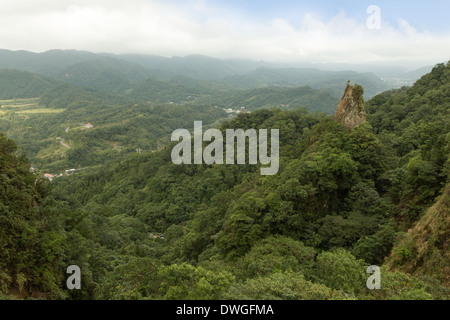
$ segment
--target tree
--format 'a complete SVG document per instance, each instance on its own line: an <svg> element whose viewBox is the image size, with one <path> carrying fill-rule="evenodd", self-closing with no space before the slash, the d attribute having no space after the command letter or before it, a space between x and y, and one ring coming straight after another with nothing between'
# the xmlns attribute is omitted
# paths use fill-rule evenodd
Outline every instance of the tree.
<svg viewBox="0 0 450 320"><path fill-rule="evenodd" d="M231 287L226 294L226 299L241 300L332 300L345 299L344 294L338 291L325 286L325 285L316 283L306 280L302 274L290 271L274 273L266 276L248 280L243 283L238 284Z"/></svg>
<svg viewBox="0 0 450 320"><path fill-rule="evenodd" d="M257 242L252 248L240 261L240 267L245 273L247 277L264 276L276 272L280 272L289 270L297 272L301 272L309 269L314 262L315 252L314 248L304 246L303 243L284 237L273 237L273 236Z"/></svg>
<svg viewBox="0 0 450 320"><path fill-rule="evenodd" d="M195 267L188 264L174 265L162 268L158 275L161 280L161 284L160 291L164 299L173 300L181 300L185 299L190 300L216 300L221 298L228 288L234 281L234 277L229 272L222 272L216 273L206 270L201 267Z"/></svg>
<svg viewBox="0 0 450 320"><path fill-rule="evenodd" d="M367 278L366 273L367 266L364 261L356 259L352 254L345 250L341 249L338 249L332 252L324 252L318 255L316 262L316 264L311 273L311 279L316 281L330 288L344 292L349 297L355 298L359 294L363 292L366 286L366 282Z"/></svg>

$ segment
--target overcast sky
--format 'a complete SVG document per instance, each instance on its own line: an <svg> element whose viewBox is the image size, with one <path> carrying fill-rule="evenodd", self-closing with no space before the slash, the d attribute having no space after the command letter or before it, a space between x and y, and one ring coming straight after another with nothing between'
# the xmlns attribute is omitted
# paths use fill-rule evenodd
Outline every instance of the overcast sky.
<svg viewBox="0 0 450 320"><path fill-rule="evenodd" d="M201 54L221 58L242 58L255 60L320 63L324 62L345 63L389 62L422 65L450 61L450 0L410 1L319 0L313 1L221 0L165 0L0 0L0 48L40 52L52 49L71 49L115 53L137 53L170 56L183 56L191 54ZM377 5L381 11L381 24L379 29L372 23L368 28L367 21L371 14L366 13L369 5Z"/></svg>

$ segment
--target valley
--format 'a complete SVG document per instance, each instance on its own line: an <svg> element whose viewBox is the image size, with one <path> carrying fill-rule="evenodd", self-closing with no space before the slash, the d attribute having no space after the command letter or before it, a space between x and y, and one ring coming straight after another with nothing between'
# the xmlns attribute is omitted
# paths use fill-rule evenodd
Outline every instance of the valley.
<svg viewBox="0 0 450 320"><path fill-rule="evenodd" d="M222 300L448 300L448 212L450 105L450 63L439 63L406 86L385 82L373 73L279 66L261 62L222 60L200 56L166 58L151 56L96 54L87 52L55 50L40 53L0 51L0 59L0 106L0 299L135 300ZM174 163L170 155L178 143L170 139L175 130L185 128L186 142L197 123L201 122L203 130L216 129L223 135L236 129L279 132L279 162L275 174L261 175L264 164L254 161L237 165L208 161ZM65 285L67 266L78 265L82 273L82 290L68 290ZM368 265L381 266L382 290L370 290L366 285ZM215 159L226 158L225 147L222 154L214 154ZM199 140L196 145L201 150L205 141Z"/></svg>

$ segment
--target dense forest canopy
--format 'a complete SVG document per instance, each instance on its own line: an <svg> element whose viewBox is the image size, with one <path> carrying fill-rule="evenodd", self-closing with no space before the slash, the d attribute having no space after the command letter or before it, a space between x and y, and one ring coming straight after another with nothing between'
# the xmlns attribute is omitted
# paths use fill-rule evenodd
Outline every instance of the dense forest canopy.
<svg viewBox="0 0 450 320"><path fill-rule="evenodd" d="M367 121L350 131L323 107L334 102L333 92L309 87L244 89L232 91L217 84L185 86L172 79L172 86L164 87L162 79L145 80L130 91L92 90L68 83L49 86L36 103L38 108L50 110L48 114L17 113L12 109L21 107L6 104L0 119L1 130L24 147L18 151L12 140L0 134L0 247L0 298L120 299L448 299L448 243L448 199L450 135L450 63L438 65L413 86L384 92L365 102ZM207 126L220 129L278 129L280 133L280 169L276 176L260 176L259 165L176 165L171 162L169 134L176 128L192 128L194 120L203 120ZM42 172L30 173L30 162L22 155L25 150L34 164L46 169L63 170L72 166L84 169L73 175L60 177L50 182L42 177ZM66 290L64 268L75 264L82 269L83 290ZM366 268L371 265L381 266L383 281L382 290L368 290ZM239 100L253 111L229 118L221 108L240 107ZM124 89L138 79L122 78L110 84ZM163 87L176 90L175 101L168 101ZM187 95L198 95L191 101L183 99ZM116 70L105 76L110 79L117 74ZM58 137L71 148L64 147Z"/></svg>

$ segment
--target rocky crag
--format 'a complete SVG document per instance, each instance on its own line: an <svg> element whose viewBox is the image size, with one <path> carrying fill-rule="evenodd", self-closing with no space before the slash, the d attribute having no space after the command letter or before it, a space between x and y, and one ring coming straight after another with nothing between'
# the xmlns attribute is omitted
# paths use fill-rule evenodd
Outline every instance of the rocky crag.
<svg viewBox="0 0 450 320"><path fill-rule="evenodd" d="M336 120L346 125L349 131L353 130L357 126L361 124L366 121L366 113L364 107L364 100L363 95L364 91L362 87L356 84L352 87L348 81L345 91L344 95L339 104L336 111Z"/></svg>

